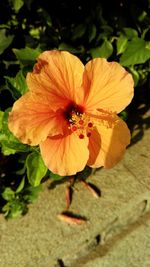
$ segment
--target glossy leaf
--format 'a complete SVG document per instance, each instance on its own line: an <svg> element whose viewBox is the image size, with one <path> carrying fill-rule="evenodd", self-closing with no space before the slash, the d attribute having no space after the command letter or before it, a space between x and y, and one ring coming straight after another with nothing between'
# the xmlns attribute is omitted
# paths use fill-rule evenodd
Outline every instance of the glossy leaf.
<svg viewBox="0 0 150 267"><path fill-rule="evenodd" d="M147 46L147 42L142 39L138 38L136 38L129 42L128 43L127 49L125 51L122 55L120 59L120 63L124 66L128 66L138 64L145 63L150 57L150 49L145 46Z"/></svg>
<svg viewBox="0 0 150 267"><path fill-rule="evenodd" d="M92 58L97 58L99 57L106 58L106 59L110 57L113 51L113 47L110 41L106 40L104 40L103 44L101 46L91 49L90 52L92 56Z"/></svg>
<svg viewBox="0 0 150 267"><path fill-rule="evenodd" d="M28 88L26 82L26 80L22 72L22 70L20 70L17 74L15 78L9 77L7 76L5 77L10 91L11 91L12 95L14 98L15 99L19 98L19 97L27 92Z"/></svg>
<svg viewBox="0 0 150 267"><path fill-rule="evenodd" d="M27 172L27 176L29 181L32 186L36 186L40 185L40 183L42 179L46 174L47 170L47 168L44 163L41 157L40 153L34 152L33 152L27 156L26 162Z"/></svg>
<svg viewBox="0 0 150 267"><path fill-rule="evenodd" d="M38 48L35 49L27 47L26 48L20 49L13 49L13 51L19 61L22 65L33 65L35 62L37 58L41 52L42 51Z"/></svg>
<svg viewBox="0 0 150 267"><path fill-rule="evenodd" d="M127 46L128 38L124 35L122 34L118 37L117 42L117 55L118 55L124 52Z"/></svg>

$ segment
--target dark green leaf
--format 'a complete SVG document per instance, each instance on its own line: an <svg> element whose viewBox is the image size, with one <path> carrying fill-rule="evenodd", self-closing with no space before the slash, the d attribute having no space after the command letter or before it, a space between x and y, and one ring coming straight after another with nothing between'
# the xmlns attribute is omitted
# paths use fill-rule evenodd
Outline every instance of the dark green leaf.
<svg viewBox="0 0 150 267"><path fill-rule="evenodd" d="M84 24L80 24L78 25L77 25L73 31L72 41L73 40L75 40L81 38L84 34L86 30L86 25Z"/></svg>
<svg viewBox="0 0 150 267"><path fill-rule="evenodd" d="M100 57L105 58L109 58L111 55L113 51L113 47L111 43L112 42L107 41L109 40L104 40L103 44L99 47L93 48L90 50L90 52L92 56L92 58L96 58Z"/></svg>
<svg viewBox="0 0 150 267"><path fill-rule="evenodd" d="M90 24L89 26L88 33L88 37L90 43L96 36L96 31L97 33L96 26L94 24Z"/></svg>
<svg viewBox="0 0 150 267"><path fill-rule="evenodd" d="M36 152L33 152L27 156L26 162L27 172L27 176L29 181L32 186L36 186L40 185L40 183L42 179L46 174L47 170L47 168L44 163L42 159L40 154Z"/></svg>
<svg viewBox="0 0 150 267"><path fill-rule="evenodd" d="M64 43L61 43L58 48L58 50L65 51L67 51L71 53L76 54L81 52L81 49L78 49L73 47L68 44Z"/></svg>
<svg viewBox="0 0 150 267"><path fill-rule="evenodd" d="M146 43L143 39L137 38L136 38L129 42L127 48L123 54L122 55L120 59L120 63L124 66L128 66L138 64L145 63L150 57L150 49L148 48L147 47L147 41Z"/></svg>
<svg viewBox="0 0 150 267"><path fill-rule="evenodd" d="M9 47L9 46L12 42L14 37L14 35L6 35L6 31L5 29L1 29L0 32L0 56L4 51L5 49Z"/></svg>
<svg viewBox="0 0 150 267"><path fill-rule="evenodd" d="M138 83L140 78L139 74L137 70L136 71L132 65L129 69L133 77L134 81L134 86L137 86Z"/></svg>

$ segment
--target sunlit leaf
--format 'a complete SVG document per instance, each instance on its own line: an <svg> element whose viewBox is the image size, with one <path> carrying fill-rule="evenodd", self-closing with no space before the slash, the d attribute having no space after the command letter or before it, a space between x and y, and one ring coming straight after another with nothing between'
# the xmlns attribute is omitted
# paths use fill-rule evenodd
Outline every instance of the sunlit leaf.
<svg viewBox="0 0 150 267"><path fill-rule="evenodd" d="M37 58L41 52L42 51L38 48L35 49L27 47L26 48L20 49L13 49L13 51L19 61L22 65L33 65L35 62Z"/></svg>
<svg viewBox="0 0 150 267"><path fill-rule="evenodd" d="M23 177L20 183L15 192L18 193L19 193L23 190L25 183L25 177Z"/></svg>
<svg viewBox="0 0 150 267"><path fill-rule="evenodd" d="M117 55L118 55L124 52L127 46L128 38L124 35L122 34L118 37L117 42Z"/></svg>
<svg viewBox="0 0 150 267"><path fill-rule="evenodd" d="M2 194L2 196L5 200L10 201L11 200L15 197L15 193L10 187L6 187Z"/></svg>
<svg viewBox="0 0 150 267"><path fill-rule="evenodd" d="M9 77L7 76L5 77L10 91L11 91L12 95L14 98L15 99L19 98L22 95L27 92L28 88L27 85L26 80L22 72L22 70L20 70L17 74L15 78Z"/></svg>
<svg viewBox="0 0 150 267"><path fill-rule="evenodd" d="M40 183L42 179L46 174L47 170L47 168L44 163L42 159L40 154L36 152L33 152L27 156L26 162L27 172L27 176L29 181L32 186L38 186Z"/></svg>
<svg viewBox="0 0 150 267"><path fill-rule="evenodd" d="M13 9L14 9L17 14L18 12L23 5L24 5L24 1L22 0L9 0L9 1L13 7Z"/></svg>
<svg viewBox="0 0 150 267"><path fill-rule="evenodd" d="M128 66L138 64L145 63L150 57L150 48L149 50L146 46L147 44L148 43L143 40L144 39L136 38L129 42L127 48L120 58L120 63L124 66Z"/></svg>
<svg viewBox="0 0 150 267"><path fill-rule="evenodd" d="M13 154L17 152L28 152L30 150L30 146L23 144L11 133L8 127L8 116L10 109L7 109L4 113L2 123L2 128L0 132L0 144L2 151L4 155L8 155Z"/></svg>
<svg viewBox="0 0 150 267"><path fill-rule="evenodd" d="M101 57L106 58L106 59L110 57L113 51L113 47L111 43L112 42L107 41L109 40L104 40L103 44L101 46L94 48L91 49L90 52L92 56L92 58L96 58Z"/></svg>

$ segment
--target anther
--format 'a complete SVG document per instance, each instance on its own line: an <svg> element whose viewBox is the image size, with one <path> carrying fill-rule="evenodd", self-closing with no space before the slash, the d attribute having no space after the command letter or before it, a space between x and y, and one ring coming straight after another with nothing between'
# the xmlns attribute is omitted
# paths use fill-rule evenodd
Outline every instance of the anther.
<svg viewBox="0 0 150 267"><path fill-rule="evenodd" d="M89 122L88 125L89 128L92 128L93 127L93 123Z"/></svg>
<svg viewBox="0 0 150 267"><path fill-rule="evenodd" d="M81 125L85 124L84 123L84 120L81 119L77 122Z"/></svg>
<svg viewBox="0 0 150 267"><path fill-rule="evenodd" d="M91 136L91 132L88 132L87 135L87 137L90 137Z"/></svg>
<svg viewBox="0 0 150 267"><path fill-rule="evenodd" d="M77 126L75 125L74 124L71 128L72 131L76 131L77 130Z"/></svg>
<svg viewBox="0 0 150 267"><path fill-rule="evenodd" d="M82 134L80 134L79 137L80 139L84 139L84 135Z"/></svg>

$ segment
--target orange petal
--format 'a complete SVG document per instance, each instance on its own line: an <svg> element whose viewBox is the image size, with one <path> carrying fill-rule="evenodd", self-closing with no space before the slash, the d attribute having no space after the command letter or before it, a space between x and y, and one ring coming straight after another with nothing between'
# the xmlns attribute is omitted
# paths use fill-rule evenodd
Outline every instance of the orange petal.
<svg viewBox="0 0 150 267"><path fill-rule="evenodd" d="M98 58L88 62L85 67L85 69L83 81L83 85L85 89L86 93L85 100L87 108L90 111L98 108L107 110L118 113L124 109L131 101L133 96L133 87L134 85L132 77L121 65L115 62L107 62L107 60L102 58Z"/></svg>
<svg viewBox="0 0 150 267"><path fill-rule="evenodd" d="M41 54L38 59L38 63L35 64L34 69L32 73L28 73L27 78L27 82L29 89L33 91L40 92L45 95L49 99L49 103L53 105L53 109L57 109L61 106L67 106L70 101L74 101L77 105L80 101L81 103L81 98L83 98L83 90L81 90L82 81L84 66L80 60L75 56L67 52L63 52L54 50L52 51L46 51Z"/></svg>
<svg viewBox="0 0 150 267"><path fill-rule="evenodd" d="M56 173L62 176L67 176L76 174L78 172L83 170L86 164L89 157L89 152L87 147L88 145L88 138L80 139L77 135L73 133L73 134L66 136L61 137L61 136L54 137L50 138L48 138L43 142L40 144L41 154L46 166L54 173Z"/></svg>
<svg viewBox="0 0 150 267"><path fill-rule="evenodd" d="M9 113L9 117L8 124L9 128L18 139L25 143L32 145L38 145L42 141L46 139L48 135L62 134L66 126L65 121L62 116L62 113L58 110L57 112L53 112L48 102L42 100L44 96L36 95L32 92L28 92L18 100L15 102L11 112Z"/></svg>
<svg viewBox="0 0 150 267"><path fill-rule="evenodd" d="M101 147L99 152L96 158L91 158L91 160L86 164L92 167L98 167L103 166L106 168L111 168L117 164L122 158L124 154L125 150L127 146L130 142L130 132L125 122L122 120L117 116L116 117L116 121L112 127L107 127L103 125L101 125L97 126L97 130L99 134L101 137ZM97 140L97 136L96 133L93 137L94 141L93 139L92 141L92 134L90 139L91 143L90 145L89 143L90 154L94 152L91 151L92 147L92 143L96 144Z"/></svg>
<svg viewBox="0 0 150 267"><path fill-rule="evenodd" d="M89 143L88 147L90 152L88 161L87 165L91 166L95 163L96 159L99 154L101 146L101 139L100 135L98 131L94 129L91 133L91 135L89 139Z"/></svg>

